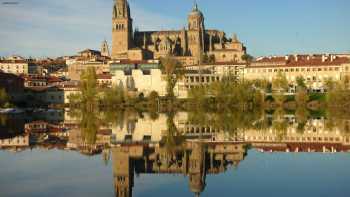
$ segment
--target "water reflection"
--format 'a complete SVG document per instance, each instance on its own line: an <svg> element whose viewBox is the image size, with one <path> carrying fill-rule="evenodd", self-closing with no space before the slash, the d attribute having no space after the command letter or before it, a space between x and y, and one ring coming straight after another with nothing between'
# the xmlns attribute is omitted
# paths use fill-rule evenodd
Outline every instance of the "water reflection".
<svg viewBox="0 0 350 197"><path fill-rule="evenodd" d="M47 111L19 116L0 116L0 146L3 151L12 151L17 152L33 148L77 151L84 155L90 155L102 154L103 161L106 165L112 160L114 185L116 196L132 196L135 176L142 174L174 174L186 176L188 180L188 187L193 194L199 195L206 189L206 176L223 173L229 169L237 167L246 157L249 149L255 149L261 152L273 153L278 152L308 153L315 152L329 153L350 152L350 118L342 114L335 114L331 112L314 112L303 109L298 109L294 112L279 110L269 112L259 111L240 113L214 113L192 112L162 113L157 115L132 111L109 111L89 113L82 111Z"/></svg>
<svg viewBox="0 0 350 197"><path fill-rule="evenodd" d="M175 150L170 153L166 146L155 144L125 144L112 148L113 170L116 196L132 196L132 189L134 185L134 180L135 174L142 174L146 173L151 174L177 174L187 176L190 190L197 195L198 195L204 191L206 184L206 174L216 174L225 172L229 166L237 166L244 158L246 154L246 144L233 142L205 142L188 140Z"/></svg>

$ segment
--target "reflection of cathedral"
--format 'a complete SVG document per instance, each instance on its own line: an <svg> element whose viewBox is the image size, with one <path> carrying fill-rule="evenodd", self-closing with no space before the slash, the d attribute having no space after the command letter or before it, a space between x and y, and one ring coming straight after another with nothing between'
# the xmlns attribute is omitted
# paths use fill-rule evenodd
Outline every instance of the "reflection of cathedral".
<svg viewBox="0 0 350 197"><path fill-rule="evenodd" d="M169 55L174 56L186 64L196 64L201 61L204 54L214 59L218 62L238 62L242 61L241 57L245 53L246 49L234 34L232 38L227 38L223 31L205 29L204 16L196 4L194 6L188 17L188 27L175 31L135 31L133 34L133 22L131 18L129 5L127 0L116 0L113 10L112 49L112 59L119 59L141 60L150 59L157 59Z"/></svg>
<svg viewBox="0 0 350 197"><path fill-rule="evenodd" d="M245 145L238 143L213 143L191 142L187 141L181 147L175 148L173 152L162 146L136 145L138 144L117 146L112 149L113 167L115 186L115 192L117 197L123 197L132 196L132 189L134 185L134 172L138 174L145 173L154 174L152 173L163 174L182 174L188 176L190 190L197 195L204 191L206 185L205 180L207 174L215 174L224 172L229 165L238 165L240 161L244 159L246 152Z"/></svg>

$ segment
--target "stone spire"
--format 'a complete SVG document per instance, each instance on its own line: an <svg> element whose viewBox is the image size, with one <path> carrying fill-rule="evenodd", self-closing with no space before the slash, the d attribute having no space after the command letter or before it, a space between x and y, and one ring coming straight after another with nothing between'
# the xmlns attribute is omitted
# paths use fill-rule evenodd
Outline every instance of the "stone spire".
<svg viewBox="0 0 350 197"><path fill-rule="evenodd" d="M198 5L196 0L194 0L194 5L192 11L198 11Z"/></svg>
<svg viewBox="0 0 350 197"><path fill-rule="evenodd" d="M239 42L238 38L236 33L234 33L232 37L232 42L236 43Z"/></svg>
<svg viewBox="0 0 350 197"><path fill-rule="evenodd" d="M130 18L130 10L129 5L127 0L114 0L113 15L114 18Z"/></svg>
<svg viewBox="0 0 350 197"><path fill-rule="evenodd" d="M110 53L108 44L107 40L104 40L101 45L101 55L106 57L110 57Z"/></svg>

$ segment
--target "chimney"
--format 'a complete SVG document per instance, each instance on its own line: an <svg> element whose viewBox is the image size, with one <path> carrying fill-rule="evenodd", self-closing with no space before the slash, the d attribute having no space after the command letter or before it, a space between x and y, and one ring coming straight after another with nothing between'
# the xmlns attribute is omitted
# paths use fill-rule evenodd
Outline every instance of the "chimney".
<svg viewBox="0 0 350 197"><path fill-rule="evenodd" d="M307 61L311 60L310 59L310 55L307 55Z"/></svg>
<svg viewBox="0 0 350 197"><path fill-rule="evenodd" d="M325 62L327 58L323 53L322 58L322 62Z"/></svg>
<svg viewBox="0 0 350 197"><path fill-rule="evenodd" d="M331 62L332 62L338 57L336 55L331 55Z"/></svg>
<svg viewBox="0 0 350 197"><path fill-rule="evenodd" d="M287 61L289 60L289 56L287 54L285 57L286 62Z"/></svg>
<svg viewBox="0 0 350 197"><path fill-rule="evenodd" d="M298 62L298 55L294 55L295 61Z"/></svg>

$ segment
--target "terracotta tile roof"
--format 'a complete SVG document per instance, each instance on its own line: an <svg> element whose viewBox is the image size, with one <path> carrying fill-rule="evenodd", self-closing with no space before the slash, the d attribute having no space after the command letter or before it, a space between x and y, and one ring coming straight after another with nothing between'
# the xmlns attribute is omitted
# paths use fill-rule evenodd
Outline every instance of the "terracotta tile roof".
<svg viewBox="0 0 350 197"><path fill-rule="evenodd" d="M321 66L333 66L331 65L338 66L342 64L349 63L350 63L349 59L345 57L335 57L325 56L323 59L322 55L311 55L313 56L305 55L297 55L299 56L277 57L266 57L258 59L255 61L250 65L247 67L256 68L261 68L282 67L290 67Z"/></svg>
<svg viewBox="0 0 350 197"><path fill-rule="evenodd" d="M100 79L112 79L112 75L110 74L98 74L97 77L98 81Z"/></svg>
<svg viewBox="0 0 350 197"><path fill-rule="evenodd" d="M30 63L28 61L24 60L0 60L0 63Z"/></svg>
<svg viewBox="0 0 350 197"><path fill-rule="evenodd" d="M50 76L47 80L49 83L62 82L63 82L63 80L57 77Z"/></svg>
<svg viewBox="0 0 350 197"><path fill-rule="evenodd" d="M316 152L323 152L323 148L324 146L328 150L332 148L332 147L338 151L348 151L350 150L350 146L346 146L340 143L277 143L273 144L271 143L267 143L266 146L262 143L258 143L260 144L256 146L253 145L254 148L260 149L265 151L268 152L272 151L273 152L286 152L286 149L288 149L292 152L294 152L297 148L299 153L300 152L308 152L309 149Z"/></svg>

